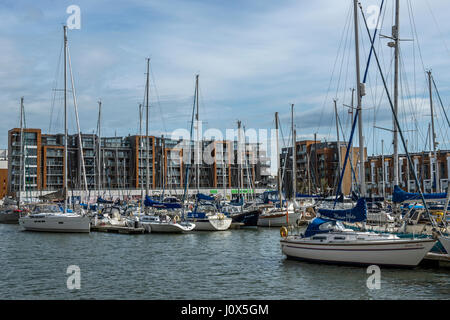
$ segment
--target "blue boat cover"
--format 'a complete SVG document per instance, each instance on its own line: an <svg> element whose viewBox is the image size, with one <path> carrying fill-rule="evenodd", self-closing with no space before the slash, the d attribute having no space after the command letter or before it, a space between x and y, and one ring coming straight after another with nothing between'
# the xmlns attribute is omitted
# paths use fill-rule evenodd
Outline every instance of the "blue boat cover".
<svg viewBox="0 0 450 320"><path fill-rule="evenodd" d="M97 203L107 203L111 204L114 202L112 201L104 200L103 198L99 197L97 199Z"/></svg>
<svg viewBox="0 0 450 320"><path fill-rule="evenodd" d="M146 196L144 201L144 205L147 206L156 208L161 209L175 209L182 208L182 206L180 203L168 202L163 202L155 201L148 196Z"/></svg>
<svg viewBox="0 0 450 320"><path fill-rule="evenodd" d="M97 204L90 204L80 203L80 204L84 209L97 210Z"/></svg>
<svg viewBox="0 0 450 320"><path fill-rule="evenodd" d="M397 185L394 188L394 190L392 200L395 203L400 203L404 201L411 200L420 200L421 198L420 193L410 193L403 190ZM447 193L424 193L423 195L426 200L433 200L444 199L447 197Z"/></svg>
<svg viewBox="0 0 450 320"><path fill-rule="evenodd" d="M326 217L330 219L340 220L350 222L358 222L365 221L367 217L367 206L365 198L360 198L357 202L356 206L354 208L350 209L332 210L334 209L319 209L318 211L320 215Z"/></svg>
<svg viewBox="0 0 450 320"><path fill-rule="evenodd" d="M195 218L196 219L206 219L206 214L205 212L201 212L191 211L193 212L188 212L187 217L191 219Z"/></svg>
<svg viewBox="0 0 450 320"><path fill-rule="evenodd" d="M320 226L326 223L330 222L334 223L336 221L324 219L317 217L316 217L309 223L307 228L304 233L304 237L310 237L316 234L321 233L326 233L330 231L329 229L325 228L320 229Z"/></svg>
<svg viewBox="0 0 450 320"><path fill-rule="evenodd" d="M197 194L197 199L200 200L211 201L215 201L215 199L214 198L204 194L200 193Z"/></svg>

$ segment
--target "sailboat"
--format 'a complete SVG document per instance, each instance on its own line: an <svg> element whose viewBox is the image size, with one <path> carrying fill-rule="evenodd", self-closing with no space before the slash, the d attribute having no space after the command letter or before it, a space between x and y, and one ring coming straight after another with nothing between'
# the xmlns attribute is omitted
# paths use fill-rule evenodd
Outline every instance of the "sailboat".
<svg viewBox="0 0 450 320"><path fill-rule="evenodd" d="M247 172L248 184L251 184L251 180L249 176L247 153L245 149L246 145L244 142L244 150L241 150L242 146L242 140L241 121L238 121L238 154L241 156L238 156L238 196L236 199L226 202L222 205L220 207L221 212L232 219L232 225L234 224L240 227L253 227L257 226L258 219L262 211L255 203L250 202L245 202L243 194L244 182L243 165L242 167L240 159L245 159L245 165L247 168ZM222 161L225 158L222 154ZM225 167L224 162L221 166Z"/></svg>
<svg viewBox="0 0 450 320"><path fill-rule="evenodd" d="M288 258L306 261L337 264L374 265L384 266L411 267L417 266L436 243L435 239L402 239L395 235L369 232L358 232L345 228L341 221L365 221L367 210L365 199L360 199L354 209L334 210L319 210L319 216L313 219L303 234L299 235L287 235L280 241L282 251Z"/></svg>
<svg viewBox="0 0 450 320"><path fill-rule="evenodd" d="M65 119L64 123L65 129L65 155L64 159L65 163L64 168L64 207L62 213L58 205L52 204L42 204L36 205L33 211L27 216L22 217L19 219L19 223L25 230L30 231L61 232L88 233L90 232L90 218L86 215L82 215L74 213L68 213L67 206L67 167L68 151L67 112L67 70L66 66L67 58L67 26L64 26L64 107ZM72 81L72 91L74 95L73 84L73 78Z"/></svg>
<svg viewBox="0 0 450 320"><path fill-rule="evenodd" d="M20 108L20 147L21 145L20 154L20 162L19 189L17 193L17 201L10 199L5 197L3 204L0 210L0 223L17 224L22 213L21 206L21 201L20 194L22 190L22 186L25 186L25 168L22 169L24 161L24 130L23 132L25 122L24 117L24 97L21 97Z"/></svg>
<svg viewBox="0 0 450 320"><path fill-rule="evenodd" d="M147 160L146 178L147 188L145 198L143 202L147 213L149 208L155 209L149 214L141 214L141 210L134 212L139 214L134 215L133 220L139 227L143 227L148 233L185 233L191 231L195 228L196 224L186 221L180 222L179 214L182 208L181 203L170 201L170 199L165 199L162 201L153 200L149 195L149 168L148 147L147 149L146 154ZM147 58L146 102L147 115L146 128L146 135L147 147L148 145L148 125L149 89L150 81L149 77L150 65L150 59ZM142 185L141 183L141 194L143 195ZM140 119L141 117L141 110L140 112Z"/></svg>
<svg viewBox="0 0 450 320"><path fill-rule="evenodd" d="M283 201L283 198L281 188L282 183L281 176L280 158L277 155L278 170L278 207L276 203L275 206L271 208L265 208L263 212L259 217L258 222L258 226L267 227L279 227L293 225L297 224L301 217L301 213L298 211L296 211L293 204L288 205L287 201ZM279 156L278 135L278 112L275 113L276 136L277 150L277 154Z"/></svg>
<svg viewBox="0 0 450 320"><path fill-rule="evenodd" d="M286 229L281 230L282 239L280 243L282 251L288 258L293 258L302 260L343 264L374 265L416 267L436 243L436 239L424 238L401 239L397 235L368 232L359 232L344 228L342 222L365 222L367 218L367 206L365 198L364 159L364 152L359 152L360 168L360 186L362 195L353 209L334 210L330 209L323 209L318 211L318 217L311 222L305 232L299 235L288 235ZM354 0L354 19L356 71L358 106L356 114L359 124L359 136L360 151L364 148L362 136L361 94L362 84L360 80L359 57L358 22L358 1ZM394 118L398 128L398 120L394 111ZM350 139L351 142L354 128L353 127ZM385 87L387 95L390 100L389 93ZM400 130L399 130L402 140L404 139ZM375 57L378 59L374 50ZM391 103L392 111L394 109Z"/></svg>
<svg viewBox="0 0 450 320"><path fill-rule="evenodd" d="M238 201L231 201L221 207L221 211L232 219L232 223L236 223L241 224L245 227L252 227L257 226L258 221L261 214L262 210L255 205L251 203L245 203L241 196Z"/></svg>
<svg viewBox="0 0 450 320"><path fill-rule="evenodd" d="M196 168L195 183L196 181L197 192L195 204L193 208L185 216L186 200L188 193L190 168L191 152L190 147L188 151L189 159L186 168L185 188L183 198L183 205L182 219L195 224L194 231L223 231L229 229L231 225L232 219L220 212L214 202L214 198L204 195L199 192L200 184L200 178L199 163L201 160L201 156L202 142L199 136L199 91L199 75L196 75L196 80L192 113L190 136L193 137L194 119L194 112L195 114L196 132L197 136L195 140Z"/></svg>
<svg viewBox="0 0 450 320"><path fill-rule="evenodd" d="M214 198L208 196L200 193L196 194L196 201L193 210L188 212L187 216L187 220L195 224L195 231L222 231L226 230L230 228L232 222L232 218L226 216L224 213L220 212L214 202Z"/></svg>
<svg viewBox="0 0 450 320"><path fill-rule="evenodd" d="M161 214L157 215L143 215L139 217L138 225L143 228L149 233L186 233L194 230L196 224L185 221L180 221L177 215L172 218L165 214Z"/></svg>

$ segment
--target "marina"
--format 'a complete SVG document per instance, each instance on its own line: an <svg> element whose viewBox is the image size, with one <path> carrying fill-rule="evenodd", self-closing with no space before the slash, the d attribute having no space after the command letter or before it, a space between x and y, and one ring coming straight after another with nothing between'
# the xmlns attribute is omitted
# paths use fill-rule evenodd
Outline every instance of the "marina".
<svg viewBox="0 0 450 320"><path fill-rule="evenodd" d="M428 30L423 14L417 29L413 8L425 8L408 0L379 0L375 6L367 1L349 0L336 6L332 24L345 23L341 32L310 42L315 49L306 55L296 36L288 34L295 53L269 55L253 35L238 46L248 61L226 66L227 59L207 45L182 55L185 49L212 37L193 39L185 26L195 29L202 21L183 25L180 39L157 37L151 32L140 36L148 40L129 44L124 33L103 49L101 44L86 47L83 41L96 34L73 25L81 11L78 5L68 7L75 14L56 32L53 28L40 51L45 78L38 86L50 86L49 65L55 64L56 72L44 108L41 95L27 95L36 89L19 88L28 96L15 100L4 114L13 110L18 122L9 121L7 131L7 149L0 151L0 271L0 296L10 300L37 299L92 300L96 299L145 300L444 300L450 299L450 123L445 102L449 100L446 65L429 50L441 50L442 43L423 41L417 30ZM144 23L166 32L160 24L178 4L163 14L152 4L133 4L129 6L155 14ZM307 8L323 19L323 13L316 3L284 4L280 7ZM280 32L274 39L301 22L293 18L271 27ZM314 61L314 73L298 67L309 56ZM229 38L247 37L248 28L240 28ZM198 5L198 9L219 10L218 4ZM332 70L320 68L332 61L330 50L336 53ZM284 67L272 81L270 77L278 73L268 62ZM287 50L282 42L270 50ZM441 34L431 7L427 2L433 21ZM246 79L248 70L259 76ZM122 4L115 4L112 10L123 10ZM242 4L256 13L254 4ZM177 43L175 51L164 43ZM247 11L238 12L249 19Z"/></svg>

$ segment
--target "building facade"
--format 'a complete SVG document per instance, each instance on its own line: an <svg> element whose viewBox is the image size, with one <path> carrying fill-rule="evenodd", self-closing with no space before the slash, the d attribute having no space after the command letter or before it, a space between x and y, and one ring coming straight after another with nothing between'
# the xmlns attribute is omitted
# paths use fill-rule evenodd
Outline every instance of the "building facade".
<svg viewBox="0 0 450 320"><path fill-rule="evenodd" d="M438 192L446 192L449 180L450 150L441 150L437 152L437 167L435 164L435 157L429 152L414 153L410 154L413 165L412 169L405 154L399 154L399 186L404 190L410 192L419 192L414 177L414 171L423 192L427 193ZM392 194L394 185L393 180L394 175L393 160L393 155L378 155L369 157L365 166L368 191L374 194L387 196ZM437 177L439 177L439 183L437 183ZM439 171L437 175L436 169Z"/></svg>
<svg viewBox="0 0 450 320"><path fill-rule="evenodd" d="M103 189L181 189L185 187L187 170L189 170L189 188L262 188L269 181L270 171L270 160L258 143L247 143L239 149L236 141L203 141L199 143L152 136L100 137L94 134L68 135L67 161L65 161L64 134L42 134L40 129L23 129L23 140L20 129L15 128L8 131L8 193L12 195L19 191L34 191L39 190L50 191L63 189L65 164L67 162L68 179L67 184L69 189L86 189L90 190ZM241 158L239 150L243 150ZM238 159L243 160L239 164Z"/></svg>
<svg viewBox="0 0 450 320"><path fill-rule="evenodd" d="M0 199L2 199L7 195L8 189L7 190L8 184L8 150L2 149L4 150L0 150Z"/></svg>
<svg viewBox="0 0 450 320"><path fill-rule="evenodd" d="M343 168L347 149L346 142L339 142L324 142L316 140L304 140L300 141L296 141L296 167L297 193L313 194L315 193L328 194L332 194L336 187L340 178L340 172L339 168ZM350 149L344 174L342 178L341 193L348 195L355 187L354 180L358 181L359 171L359 148L354 147ZM293 180L292 169L292 147L282 148L280 156L281 172L283 179L283 188L289 198L292 194ZM364 151L366 155L366 149Z"/></svg>

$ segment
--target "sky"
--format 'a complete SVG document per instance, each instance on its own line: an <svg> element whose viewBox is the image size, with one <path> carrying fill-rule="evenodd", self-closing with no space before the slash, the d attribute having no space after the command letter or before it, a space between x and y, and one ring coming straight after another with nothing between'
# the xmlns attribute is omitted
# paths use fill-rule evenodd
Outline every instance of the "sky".
<svg viewBox="0 0 450 320"><path fill-rule="evenodd" d="M102 136L125 136L139 133L138 105L143 102L145 87L146 58L150 57L150 133L167 134L179 128L189 129L195 84L195 74L199 74L200 119L204 122L203 128L234 129L240 119L246 129L274 129L274 112L279 112L283 139L289 139L291 103L295 105L295 124L298 139L313 139L315 132L321 140L336 140L336 132L333 99L337 100L338 112L342 127L341 138L350 136L350 117L347 105L351 104L351 88L356 87L352 0L289 1L247 0L236 1L200 0L56 1L17 1L1 0L0 8L0 148L7 148L7 131L19 125L20 97L24 97L26 127L41 128L44 133L63 133L62 64L63 26L71 15L65 11L71 4L80 7L80 29L69 30L68 38L81 131L87 133L96 132L98 101L102 100ZM450 102L450 38L450 22L447 16L450 6L448 0L400 0L400 25L401 49L399 118L411 152L429 149L427 136L430 119L430 107L425 71L431 68L444 108L440 107L437 94L433 93L437 139L441 149L449 148L448 125L443 114ZM392 115L375 61L371 59L363 104L364 138L369 154L392 153L392 135L389 131L376 128L392 128ZM394 0L387 0L380 16L380 27L374 44L392 96L393 50L387 46L391 32ZM361 73L365 70L370 44L365 27L359 20ZM369 23L375 17L369 6L380 6L382 0L362 0L361 4ZM76 133L73 104L69 104L69 133ZM385 147L381 151L381 139Z"/></svg>

